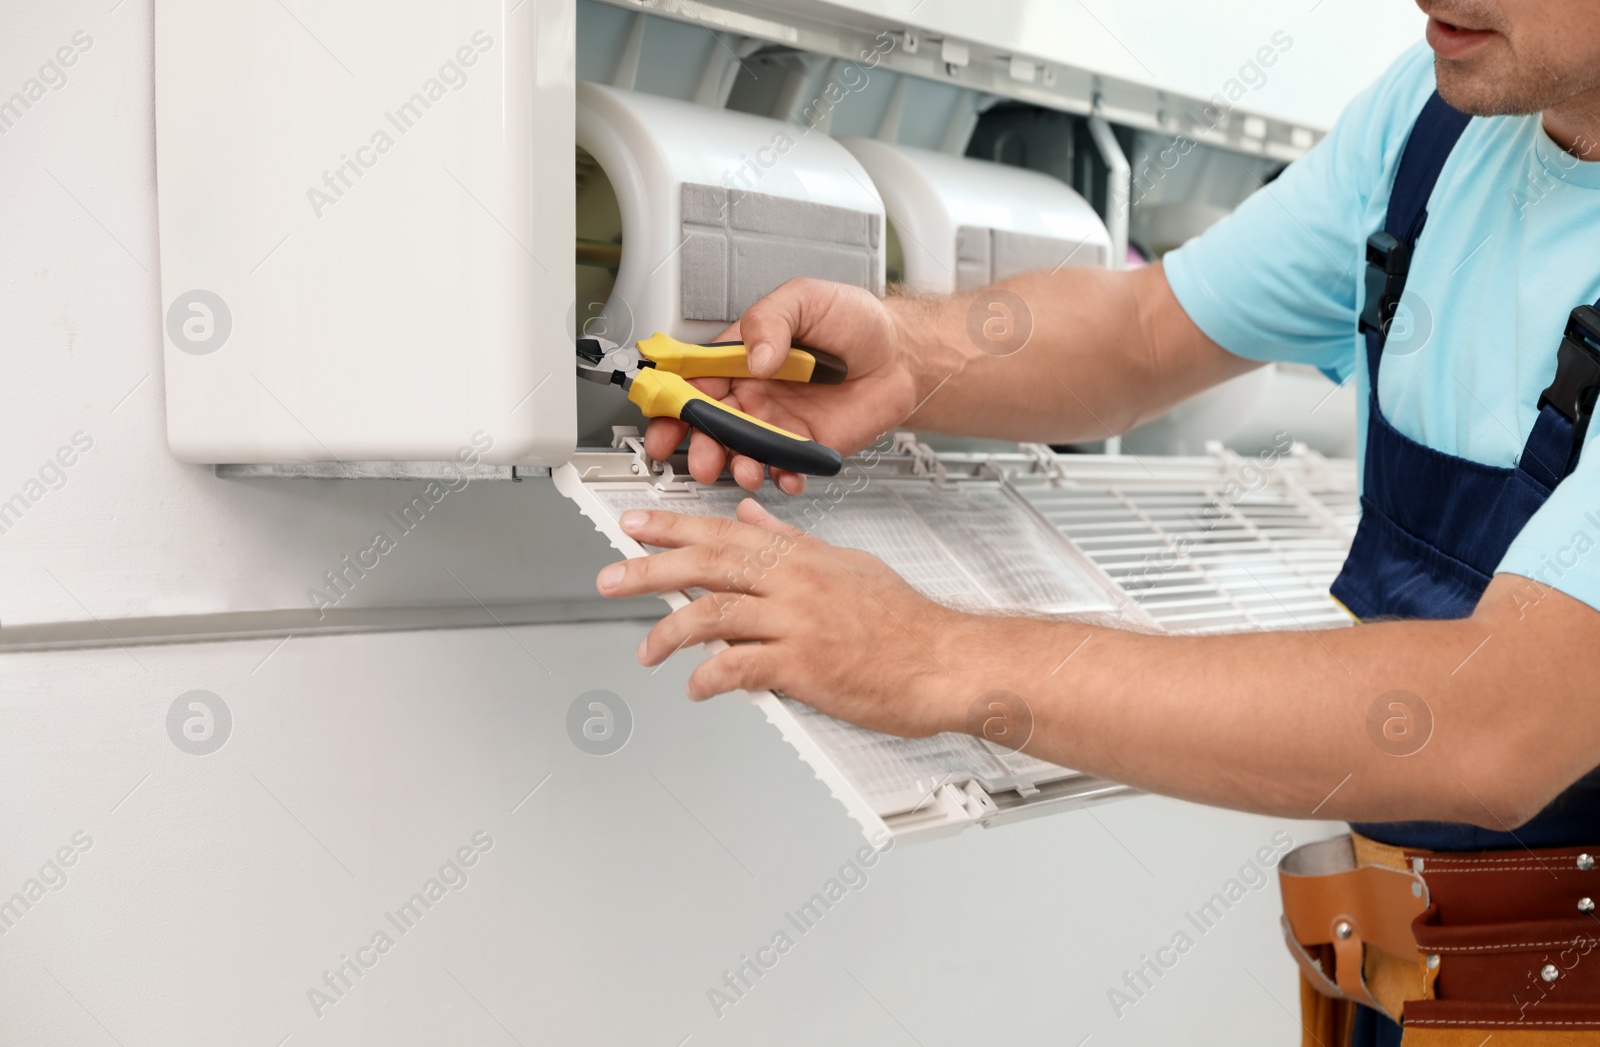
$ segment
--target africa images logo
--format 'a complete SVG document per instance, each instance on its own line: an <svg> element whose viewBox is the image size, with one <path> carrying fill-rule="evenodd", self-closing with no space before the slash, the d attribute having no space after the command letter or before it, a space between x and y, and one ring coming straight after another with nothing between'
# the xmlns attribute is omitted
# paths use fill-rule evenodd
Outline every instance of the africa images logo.
<svg viewBox="0 0 1600 1047"><path fill-rule="evenodd" d="M620 750L631 736L633 721L630 708L621 697L609 691L596 689L580 694L569 706L566 719L567 732L572 742L582 751L592 756L608 756Z"/></svg>
<svg viewBox="0 0 1600 1047"><path fill-rule="evenodd" d="M195 289L178 294L169 305L165 319L166 333L176 348L190 355L207 355L221 348L228 340L232 327L231 311L220 295L205 289Z"/></svg>
<svg viewBox="0 0 1600 1047"><path fill-rule="evenodd" d="M231 710L217 694L203 690L191 690L178 696L169 707L165 722L168 735L175 746L190 755L201 756L209 755L222 747L230 736L232 725Z"/></svg>

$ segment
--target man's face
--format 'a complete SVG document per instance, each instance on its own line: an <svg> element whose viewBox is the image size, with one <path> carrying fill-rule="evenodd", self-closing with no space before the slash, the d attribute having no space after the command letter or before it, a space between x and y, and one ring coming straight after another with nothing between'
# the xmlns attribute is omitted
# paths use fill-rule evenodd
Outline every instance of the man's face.
<svg viewBox="0 0 1600 1047"><path fill-rule="evenodd" d="M1551 109L1600 88L1600 4L1590 0L1417 0L1419 6L1430 18L1426 38L1435 52L1438 90L1453 107L1473 115L1525 114Z"/></svg>

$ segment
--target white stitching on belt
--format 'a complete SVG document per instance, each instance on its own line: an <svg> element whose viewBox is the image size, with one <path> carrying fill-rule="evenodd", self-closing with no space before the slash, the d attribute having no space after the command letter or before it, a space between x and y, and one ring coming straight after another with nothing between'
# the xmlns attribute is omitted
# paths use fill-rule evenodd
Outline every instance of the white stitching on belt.
<svg viewBox="0 0 1600 1047"><path fill-rule="evenodd" d="M1441 861L1446 864L1489 864L1504 863L1504 861L1528 861L1528 855L1518 855L1513 858L1453 858L1443 855L1418 855L1427 860L1425 868L1433 869L1435 861ZM1550 861L1562 861L1568 858L1575 858L1579 855L1563 855L1558 858L1550 858Z"/></svg>
<svg viewBox="0 0 1600 1047"><path fill-rule="evenodd" d="M1539 1026L1600 1026L1600 1020L1584 1021L1562 1021L1536 1020L1532 1022L1475 1020L1418 1019L1410 1018L1405 1020L1404 1025L1408 1026L1419 1025L1449 1025L1469 1027L1492 1026L1517 1026L1533 1029Z"/></svg>
<svg viewBox="0 0 1600 1047"><path fill-rule="evenodd" d="M1517 871L1550 872L1557 871L1560 867L1553 868L1548 865L1528 865L1511 868L1484 869L1472 868L1446 868L1442 869L1434 868L1430 863L1422 874L1424 878L1434 875L1449 873L1470 873L1487 874Z"/></svg>
<svg viewBox="0 0 1600 1047"><path fill-rule="evenodd" d="M1425 950L1429 952L1464 952L1543 947L1559 945L1573 945L1583 943L1591 945L1600 943L1600 939L1592 938L1573 937L1575 938L1540 942L1511 942L1477 946L1434 946Z"/></svg>

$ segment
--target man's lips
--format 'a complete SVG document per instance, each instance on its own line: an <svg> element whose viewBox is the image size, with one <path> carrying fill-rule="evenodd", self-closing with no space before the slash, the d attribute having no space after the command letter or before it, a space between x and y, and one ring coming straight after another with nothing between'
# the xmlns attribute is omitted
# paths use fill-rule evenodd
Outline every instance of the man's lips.
<svg viewBox="0 0 1600 1047"><path fill-rule="evenodd" d="M1436 17L1430 17L1427 25L1426 34L1427 42L1440 58L1454 58L1462 56L1494 35L1494 31L1467 28L1443 21Z"/></svg>

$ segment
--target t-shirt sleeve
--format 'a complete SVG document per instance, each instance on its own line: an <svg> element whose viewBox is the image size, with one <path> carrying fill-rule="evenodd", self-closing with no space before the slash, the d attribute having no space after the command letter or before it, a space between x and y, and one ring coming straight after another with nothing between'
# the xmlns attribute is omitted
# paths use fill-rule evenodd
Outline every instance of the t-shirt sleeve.
<svg viewBox="0 0 1600 1047"><path fill-rule="evenodd" d="M1515 574L1557 589L1600 611L1600 429L1591 423L1577 467L1557 488L1516 537L1498 567L1497 572Z"/></svg>
<svg viewBox="0 0 1600 1047"><path fill-rule="evenodd" d="M1164 257L1165 274L1180 304L1205 334L1227 350L1249 359L1289 361L1314 365L1339 382L1354 371L1358 290L1375 193L1386 206L1390 179L1411 124L1434 87L1431 53L1425 45L1407 51L1378 81L1350 103L1330 133L1272 182L1256 190L1228 217Z"/></svg>

